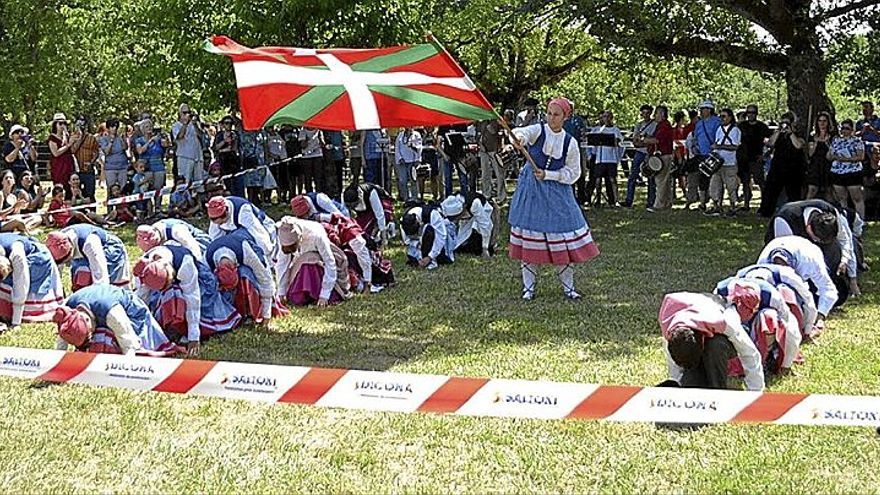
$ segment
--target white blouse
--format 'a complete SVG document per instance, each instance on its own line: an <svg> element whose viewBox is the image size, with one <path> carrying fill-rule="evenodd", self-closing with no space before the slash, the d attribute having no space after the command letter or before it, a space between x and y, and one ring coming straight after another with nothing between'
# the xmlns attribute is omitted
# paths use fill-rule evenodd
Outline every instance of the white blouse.
<svg viewBox="0 0 880 495"><path fill-rule="evenodd" d="M541 134L542 125L545 133L545 140L543 148L543 152L551 158L558 159L562 157L565 138L568 134L563 130L554 133L547 124L535 124L527 127L515 128L512 132L526 147L536 143ZM576 139L572 138L569 143L564 166L559 170L545 170L545 180L553 180L564 184L573 185L581 175L580 153Z"/></svg>

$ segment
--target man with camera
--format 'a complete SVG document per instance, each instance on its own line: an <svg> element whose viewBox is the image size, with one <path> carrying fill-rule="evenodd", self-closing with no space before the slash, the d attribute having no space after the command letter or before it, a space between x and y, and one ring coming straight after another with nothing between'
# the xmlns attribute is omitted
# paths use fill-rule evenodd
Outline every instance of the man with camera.
<svg viewBox="0 0 880 495"><path fill-rule="evenodd" d="M71 137L71 150L76 158L77 168L77 175L79 176L83 197L91 201L95 201L96 175L96 166L101 166L97 163L100 155L100 147L98 142L94 135L89 132L87 117L80 115L75 122L75 129Z"/></svg>
<svg viewBox="0 0 880 495"><path fill-rule="evenodd" d="M785 191L788 202L802 200L801 193L805 176L806 160L805 147L806 141L798 136L795 130L797 119L794 113L789 111L781 116L779 128L770 136L767 145L773 149L773 156L763 192L759 215L763 217L769 217L773 215L781 192Z"/></svg>
<svg viewBox="0 0 880 495"><path fill-rule="evenodd" d="M198 180L202 180L202 162L203 156L199 124L194 118L194 114L185 102L179 106L179 119L172 126L171 133L173 137L175 146L175 154L177 161L177 175L185 178L188 184Z"/></svg>
<svg viewBox="0 0 880 495"><path fill-rule="evenodd" d="M36 147L32 145L31 138L29 134L28 129L20 125L13 125L10 130L9 135L9 140L5 145L3 151L3 155L6 167L12 170L15 174L17 178L26 170L32 170L32 164L36 163L37 157Z"/></svg>

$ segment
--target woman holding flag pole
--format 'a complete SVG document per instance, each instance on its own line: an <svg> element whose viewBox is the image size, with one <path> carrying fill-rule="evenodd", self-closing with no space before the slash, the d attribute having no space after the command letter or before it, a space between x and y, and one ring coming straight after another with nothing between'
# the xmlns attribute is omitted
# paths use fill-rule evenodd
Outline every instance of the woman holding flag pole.
<svg viewBox="0 0 880 495"><path fill-rule="evenodd" d="M510 130L501 118L500 123L516 138L511 140L526 156L531 166L522 168L510 207L509 220L511 226L510 243L510 257L521 261L524 300L534 299L537 280L537 265L554 264L566 298L576 300L582 297L575 289L573 263L586 262L599 254L585 218L574 197L571 186L581 174L580 154L576 141L562 129L562 125L572 111L572 104L566 98L555 98L548 103L547 122Z"/></svg>

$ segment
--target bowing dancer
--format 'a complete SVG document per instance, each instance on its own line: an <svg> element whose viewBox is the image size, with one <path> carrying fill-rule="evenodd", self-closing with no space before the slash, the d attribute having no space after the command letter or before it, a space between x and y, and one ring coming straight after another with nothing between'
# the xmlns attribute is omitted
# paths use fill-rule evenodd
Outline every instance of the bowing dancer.
<svg viewBox="0 0 880 495"><path fill-rule="evenodd" d="M479 193L475 193L466 200L462 194L454 194L446 198L441 204L444 215L452 222L456 229L455 253L460 253L480 255L484 258L492 257L496 248L499 223L498 219L499 211L486 197Z"/></svg>
<svg viewBox="0 0 880 495"><path fill-rule="evenodd" d="M406 247L407 264L431 270L442 264L450 264L455 261L454 250L456 243L455 226L444 216L442 208L433 204L412 207L405 212L401 220L401 230L403 242ZM461 214L461 204L457 204L457 210L449 209L453 213Z"/></svg>
<svg viewBox="0 0 880 495"><path fill-rule="evenodd" d="M330 221L332 215L338 215L346 217L350 217L348 210L345 205L331 198L327 194L319 192L313 192L302 195L295 196L290 202L290 206L294 216L303 219L324 222Z"/></svg>
<svg viewBox="0 0 880 495"><path fill-rule="evenodd" d="M319 307L335 304L351 297L347 258L341 249L331 243L325 229L320 223L304 220L285 215L278 224L278 229L281 252L276 270L279 275L278 296L286 299L293 305L304 306L314 303Z"/></svg>
<svg viewBox="0 0 880 495"><path fill-rule="evenodd" d="M362 230L372 238L378 240L381 246L385 246L389 238L394 236L393 209L393 199L383 188L371 183L350 185L343 193L343 201Z"/></svg>
<svg viewBox="0 0 880 495"><path fill-rule="evenodd" d="M761 356L765 374L775 374L789 371L797 357L802 339L799 323L789 310L789 306L776 288L769 283L759 279L730 277L717 284L714 293L720 296L735 307L743 324ZM734 363L730 370L734 376L742 376L743 372L741 363Z"/></svg>
<svg viewBox="0 0 880 495"><path fill-rule="evenodd" d="M790 312L797 320L801 329L802 337L812 338L814 332L818 313L808 285L791 267L774 264L756 264L742 268L737 272L736 278L757 279L767 282L776 288L787 304Z"/></svg>
<svg viewBox="0 0 880 495"><path fill-rule="evenodd" d="M12 330L18 329L23 322L40 322L51 321L55 310L64 302L64 294L59 271L49 251L44 245L29 237L13 233L0 233L0 299L0 318L9 323ZM6 329L5 325L0 325L0 334Z"/></svg>
<svg viewBox="0 0 880 495"><path fill-rule="evenodd" d="M70 262L73 293L88 285L109 283L117 286L128 287L130 282L130 268L124 244L119 238L97 226L82 224L76 224L48 234L46 244L55 262L59 264Z"/></svg>
<svg viewBox="0 0 880 495"><path fill-rule="evenodd" d="M205 262L217 278L219 288L224 298L233 305L243 318L251 317L256 323L271 327L270 321L273 316L281 316L287 314L287 310L281 306L275 297L276 285L269 259L253 236L245 229L237 229L211 242L207 249Z"/></svg>
<svg viewBox="0 0 880 495"><path fill-rule="evenodd" d="M353 219L334 214L329 221L322 224L331 243L340 248L346 256L348 261L349 273L357 282L353 288L359 292L368 294L372 291L378 291L395 282L393 267L391 261L383 257L376 243L363 232L360 227Z"/></svg>
<svg viewBox="0 0 880 495"><path fill-rule="evenodd" d="M70 344L78 351L97 353L132 354L152 356L172 356L183 352L183 348L169 341L162 329L150 313L149 308L130 290L106 284L86 286L70 296L63 306L56 309L53 320L57 324L58 330L57 349L66 350Z"/></svg>
<svg viewBox="0 0 880 495"><path fill-rule="evenodd" d="M811 292L815 301L818 313L812 337L816 337L824 330L826 318L833 307L838 303L839 297L838 290L832 280L821 250L809 240L802 237L792 235L774 238L768 243L758 257L757 263L770 264L777 264L790 267L807 283L812 283Z"/></svg>
<svg viewBox="0 0 880 495"><path fill-rule="evenodd" d="M208 233L211 239L215 240L224 235L240 229L244 229L251 234L262 251L270 260L274 260L277 250L276 239L277 233L274 221L262 210L245 199L235 196L214 196L207 204L207 212L211 222Z"/></svg>
<svg viewBox="0 0 880 495"><path fill-rule="evenodd" d="M208 266L186 247L173 245L165 245L152 248L135 264L134 273L140 283L136 293L150 308L154 316L169 337L186 344L188 356L199 356L201 338L233 330L241 322L241 316L233 306L221 296L216 278Z"/></svg>
<svg viewBox="0 0 880 495"><path fill-rule="evenodd" d="M520 142L528 147L528 152L537 167L526 164L519 174L518 184L510 205L509 222L511 226L510 243L510 257L521 261L524 300L531 300L535 297L537 265L550 264L559 267L558 274L565 297L575 300L582 297L575 289L573 264L585 262L600 254L584 216L576 201L571 188L581 174L580 153L576 141L561 128L572 109L570 102L563 98L555 98L549 102L547 109L547 122L514 129L513 134Z"/></svg>
<svg viewBox="0 0 880 495"><path fill-rule="evenodd" d="M204 260L204 253L211 240L207 233L180 219L164 219L149 225L139 225L136 232L136 241L139 248L145 253L157 246L163 245L170 241L175 244L186 248L195 255L197 260Z"/></svg>

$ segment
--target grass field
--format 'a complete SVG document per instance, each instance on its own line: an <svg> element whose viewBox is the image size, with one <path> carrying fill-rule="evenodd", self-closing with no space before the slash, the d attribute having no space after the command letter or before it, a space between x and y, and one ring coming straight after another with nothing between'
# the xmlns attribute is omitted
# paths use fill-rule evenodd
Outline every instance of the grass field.
<svg viewBox="0 0 880 495"><path fill-rule="evenodd" d="M469 492L675 492L858 493L880 491L880 437L869 429L732 425L709 426L696 431L670 431L643 424L469 418L414 414L374 413L230 401L63 385L44 385L0 377L0 487L8 493L67 492L335 492ZM454 265L430 272L408 270L399 246L391 251L399 282L393 289L324 310L296 309L272 333L245 328L202 345L204 359L611 384L651 385L664 379L666 371L656 317L662 294L677 290L709 291L719 279L754 261L760 249L765 223L748 215L733 220L709 218L679 210L653 214L638 210L598 210L588 215L603 255L578 270L579 303L564 300L552 271L542 271L536 300L521 302L518 265L503 254L488 262L463 257ZM804 348L806 363L771 385L771 390L857 394L880 394L878 274L880 246L869 227L866 248L875 270L863 276L863 297L835 314L821 340ZM39 325L0 337L0 345L50 348L54 341L50 325ZM135 256L132 227L119 231Z"/></svg>

